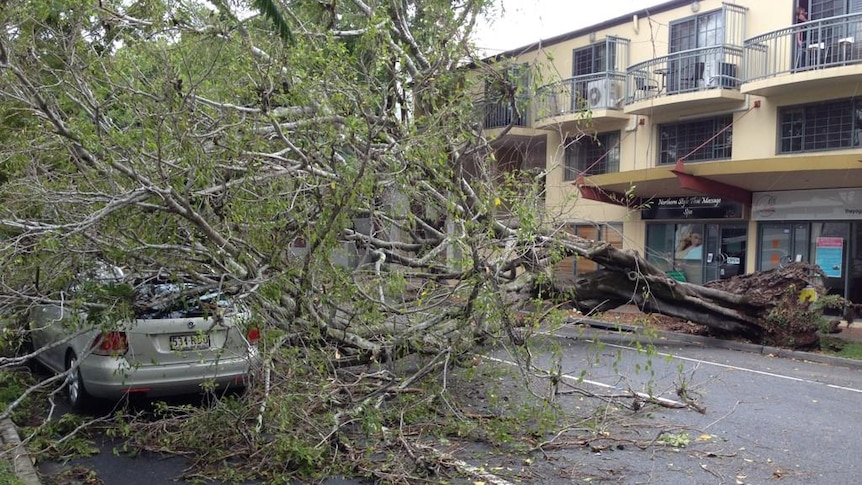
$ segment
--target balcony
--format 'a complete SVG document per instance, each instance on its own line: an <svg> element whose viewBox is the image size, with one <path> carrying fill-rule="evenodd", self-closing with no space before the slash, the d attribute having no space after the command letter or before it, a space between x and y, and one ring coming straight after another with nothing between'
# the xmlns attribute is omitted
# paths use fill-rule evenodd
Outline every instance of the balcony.
<svg viewBox="0 0 862 485"><path fill-rule="evenodd" d="M486 129L497 129L507 127L511 125L515 127L529 127L528 119L529 120L527 103L519 103L516 110L510 103L500 102L481 102L476 105L483 119L483 127Z"/></svg>
<svg viewBox="0 0 862 485"><path fill-rule="evenodd" d="M593 194L621 194L626 194L645 201L657 197L670 197L688 193L729 194L728 187L735 193L770 191L775 190L807 190L848 186L848 177L852 177L860 171L858 153L825 153L821 152L761 159L732 160L684 164L684 171L689 177L684 182L672 170L676 167L663 165L641 169L591 176L583 182ZM714 187L706 192L697 190L698 178L702 187ZM687 184L692 175L696 180L694 185ZM625 200L625 196L618 195L616 200ZM725 195L728 199L737 200L729 195Z"/></svg>
<svg viewBox="0 0 862 485"><path fill-rule="evenodd" d="M591 35L590 44L575 48L572 52L572 77L540 87L535 94L535 124L537 128L549 127L567 129L586 121L590 122L592 130L602 131L625 122L628 118L622 110L625 93L625 74L623 70L629 61L630 39L610 35L598 41Z"/></svg>
<svg viewBox="0 0 862 485"><path fill-rule="evenodd" d="M622 110L625 93L625 74L621 72L601 72L578 76L540 87L537 91L535 100L536 106L536 119L535 124L537 128L583 121L589 119L596 125L600 126L606 122L624 121L629 118Z"/></svg>
<svg viewBox="0 0 862 485"><path fill-rule="evenodd" d="M694 49L678 52L630 66L626 74L626 92L624 112L628 114L652 114L659 110L663 111L688 112L711 111L735 108L744 100L744 95L740 92L741 80L740 66L742 65L743 49L737 46L721 45Z"/></svg>
<svg viewBox="0 0 862 485"><path fill-rule="evenodd" d="M744 41L745 63L742 92L766 96L780 92L784 93L794 90L808 90L858 82L858 76L862 71L859 67L862 62L862 13L847 15L803 23L758 36Z"/></svg>

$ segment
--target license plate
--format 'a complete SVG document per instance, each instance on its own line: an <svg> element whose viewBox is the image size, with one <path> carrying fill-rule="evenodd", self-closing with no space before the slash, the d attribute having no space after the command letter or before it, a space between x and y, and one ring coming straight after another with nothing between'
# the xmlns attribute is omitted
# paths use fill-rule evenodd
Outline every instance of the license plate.
<svg viewBox="0 0 862 485"><path fill-rule="evenodd" d="M180 335L170 336L170 349L173 351L182 351L206 349L210 348L210 336L207 334L190 334L186 335Z"/></svg>

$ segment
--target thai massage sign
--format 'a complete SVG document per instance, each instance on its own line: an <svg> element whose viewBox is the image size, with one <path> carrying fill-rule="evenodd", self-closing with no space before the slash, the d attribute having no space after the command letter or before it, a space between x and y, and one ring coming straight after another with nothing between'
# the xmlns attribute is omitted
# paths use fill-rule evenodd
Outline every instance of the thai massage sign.
<svg viewBox="0 0 862 485"><path fill-rule="evenodd" d="M651 199L648 206L641 211L642 219L730 219L742 217L742 204L719 197L704 195L696 196L667 197Z"/></svg>
<svg viewBox="0 0 862 485"><path fill-rule="evenodd" d="M843 247L844 242L843 238L835 237L817 237L816 242L815 263L823 270L827 277L834 278L838 278L842 277Z"/></svg>

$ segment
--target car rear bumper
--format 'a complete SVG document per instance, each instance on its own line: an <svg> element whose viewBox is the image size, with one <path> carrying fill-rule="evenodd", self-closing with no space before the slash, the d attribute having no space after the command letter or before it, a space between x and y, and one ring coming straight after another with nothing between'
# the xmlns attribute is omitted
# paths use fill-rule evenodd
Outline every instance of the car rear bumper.
<svg viewBox="0 0 862 485"><path fill-rule="evenodd" d="M232 386L241 386L245 384L250 371L257 359L256 353L248 356L224 358L214 362L202 362L138 366L132 366L124 358L90 355L79 364L85 389L91 395L98 398L115 399L132 394L154 397L201 392L213 385L220 389Z"/></svg>

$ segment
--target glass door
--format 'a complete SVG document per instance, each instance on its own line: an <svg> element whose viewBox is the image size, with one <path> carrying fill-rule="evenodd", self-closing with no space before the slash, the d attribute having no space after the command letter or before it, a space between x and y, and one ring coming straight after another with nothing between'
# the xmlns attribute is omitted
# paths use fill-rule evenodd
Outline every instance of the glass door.
<svg viewBox="0 0 862 485"><path fill-rule="evenodd" d="M747 237L747 229L746 225L734 224L729 225L709 224L707 228L707 249L704 260L704 269L705 281L721 279L727 279L745 272L745 260Z"/></svg>
<svg viewBox="0 0 862 485"><path fill-rule="evenodd" d="M667 88L669 93L691 91L701 88L704 84L706 66L720 60L719 49L711 50L695 50L715 46L720 46L725 43L723 9L720 9L671 23L669 35L669 50Z"/></svg>
<svg viewBox="0 0 862 485"><path fill-rule="evenodd" d="M747 228L744 226L735 226L722 227L719 251L717 262L719 273L719 279L725 279L745 273L747 238Z"/></svg>
<svg viewBox="0 0 862 485"><path fill-rule="evenodd" d="M809 262L809 246L810 240L808 224L790 223L761 224L758 257L758 270L762 271L782 267L792 262Z"/></svg>

